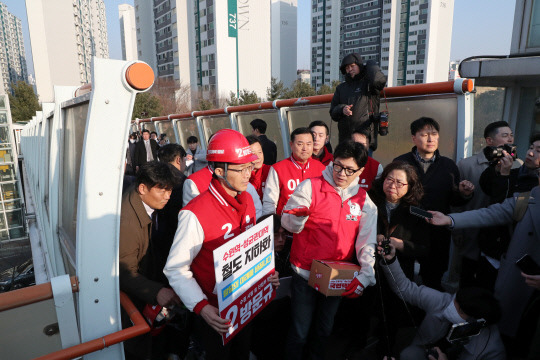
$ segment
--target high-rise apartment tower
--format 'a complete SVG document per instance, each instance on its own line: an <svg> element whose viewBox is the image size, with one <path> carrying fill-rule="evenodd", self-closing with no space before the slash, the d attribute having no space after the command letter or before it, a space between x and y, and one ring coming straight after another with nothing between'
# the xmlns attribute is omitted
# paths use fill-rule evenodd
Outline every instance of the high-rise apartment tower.
<svg viewBox="0 0 540 360"><path fill-rule="evenodd" d="M1 85L6 93L11 91L11 83L15 83L18 81L28 81L28 76L25 55L25 51L22 31L21 20L9 13L6 5L0 2L0 70L2 74L2 81Z"/></svg>
<svg viewBox="0 0 540 360"><path fill-rule="evenodd" d="M91 82L91 70L92 56L103 58L109 58L105 8L104 0L27 0L26 5L36 81L36 87L40 102L48 102L53 101L53 85L77 85Z"/></svg>

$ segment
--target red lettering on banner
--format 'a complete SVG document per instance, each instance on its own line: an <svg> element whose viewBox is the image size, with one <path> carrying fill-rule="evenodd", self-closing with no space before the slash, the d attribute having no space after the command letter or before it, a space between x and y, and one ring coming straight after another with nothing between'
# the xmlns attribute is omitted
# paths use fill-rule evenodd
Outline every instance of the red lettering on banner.
<svg viewBox="0 0 540 360"><path fill-rule="evenodd" d="M241 244L239 244L232 248L228 251L224 253L223 257L223 261L225 261L231 257L233 257L236 253L240 252L242 248L245 249L251 245L256 241L264 237L262 236L269 233L269 226L266 226L266 227L249 237Z"/></svg>
<svg viewBox="0 0 540 360"><path fill-rule="evenodd" d="M231 321L231 327L228 333L222 335L223 343L225 345L248 323L275 298L276 293L268 279L274 271L272 268L272 271L266 275L249 289L246 290L240 297L236 299L226 308L219 313L222 318L229 318Z"/></svg>

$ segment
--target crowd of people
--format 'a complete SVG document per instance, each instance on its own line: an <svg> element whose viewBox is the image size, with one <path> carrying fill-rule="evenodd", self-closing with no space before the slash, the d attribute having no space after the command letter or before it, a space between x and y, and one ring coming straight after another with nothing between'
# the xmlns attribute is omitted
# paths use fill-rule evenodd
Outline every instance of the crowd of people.
<svg viewBox="0 0 540 360"><path fill-rule="evenodd" d="M512 149L513 133L507 123L500 121L487 125L484 134L486 146L480 153L456 163L439 152L440 125L434 118L422 117L410 123L412 149L383 167L372 152L374 131L370 117L386 80L375 64L363 65L359 55L345 57L341 66L347 81L336 90L330 113L339 126L339 144L333 150L329 143L329 131L325 121L314 121L307 127L295 128L290 135L291 156L278 162L276 146L266 135L266 124L261 118L251 121L253 132L249 137L229 128L215 132L203 152L196 137L187 138L188 150L177 144L158 144L145 129L139 141L131 134L126 163L126 176L132 176L123 196L120 235L120 284L152 326L151 332L124 343L127 359L250 359L250 354L259 359L540 359L540 271L536 273L533 265L540 264L540 134L533 134L523 162ZM223 318L218 311L213 251L267 217L273 217L275 272L268 278L274 288L286 287L288 295L275 300L225 346L220 335L229 331L231 319ZM361 266L341 296L325 296L308 284L312 260L347 261ZM459 276L458 291L444 287L444 275L455 271ZM123 317L124 326L129 326L129 318ZM528 267L521 267L525 256Z"/></svg>

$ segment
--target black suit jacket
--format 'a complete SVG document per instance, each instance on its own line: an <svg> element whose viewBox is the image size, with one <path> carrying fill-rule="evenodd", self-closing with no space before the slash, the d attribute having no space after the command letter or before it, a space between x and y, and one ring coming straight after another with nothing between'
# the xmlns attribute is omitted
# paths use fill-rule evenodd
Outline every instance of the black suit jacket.
<svg viewBox="0 0 540 360"><path fill-rule="evenodd" d="M259 141L260 139L262 149L264 156L264 164L271 165L275 164L277 160L277 147L275 143L269 139L266 135L263 134L258 137Z"/></svg>
<svg viewBox="0 0 540 360"><path fill-rule="evenodd" d="M146 147L145 147L143 139L136 143L135 153L134 160L135 166L140 166L144 165L147 161ZM155 140L151 139L150 140L150 145L152 152L152 153L154 160L157 160L157 151L159 147L159 146Z"/></svg>

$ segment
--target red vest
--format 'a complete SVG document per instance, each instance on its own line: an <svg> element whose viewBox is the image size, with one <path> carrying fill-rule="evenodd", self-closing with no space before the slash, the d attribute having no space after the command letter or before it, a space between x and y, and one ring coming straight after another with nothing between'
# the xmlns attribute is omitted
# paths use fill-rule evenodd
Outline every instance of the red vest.
<svg viewBox="0 0 540 360"><path fill-rule="evenodd" d="M317 157L316 155L312 155L312 158L319 161L324 165L327 166L334 158L332 154L327 150L326 146L323 146L323 153L321 158Z"/></svg>
<svg viewBox="0 0 540 360"><path fill-rule="evenodd" d="M379 166L380 163L371 157L368 156L367 162L362 173L359 177L359 183L360 187L367 191L370 189L373 181L376 178Z"/></svg>
<svg viewBox="0 0 540 360"><path fill-rule="evenodd" d="M204 168L197 171L189 176L188 179L192 180L197 187L197 190L198 188L200 194L207 190L212 178L213 171L212 171L208 166Z"/></svg>
<svg viewBox="0 0 540 360"><path fill-rule="evenodd" d="M311 158L303 165L299 163L292 156L277 163L272 166L278 175L279 183L279 191L280 191L278 203L276 209L276 214L281 215L283 208L294 191L300 182L313 177L321 176L322 172L325 168L325 167L322 163Z"/></svg>
<svg viewBox="0 0 540 360"><path fill-rule="evenodd" d="M191 201L183 210L188 210L194 213L204 232L204 240L200 251L191 263L191 270L200 287L208 298L209 303L216 307L218 306L217 297L213 292L216 283L215 276L213 254L213 250L221 246L247 229L255 224L256 220L256 216L254 204L251 195L247 194L249 198L248 207L246 213L245 227L241 228L241 220L237 211L229 204L225 200L215 189L213 185L209 185L208 190L202 193Z"/></svg>
<svg viewBox="0 0 540 360"><path fill-rule="evenodd" d="M263 165L260 169L256 170L253 171L251 177L249 181L255 188L256 189L258 194L262 201L263 195L263 190L266 184L266 181L270 167L270 165L264 164Z"/></svg>
<svg viewBox="0 0 540 360"><path fill-rule="evenodd" d="M361 187L356 194L342 203L341 198L334 188L322 176L311 179L312 189L311 214L306 222L302 231L298 234L294 234L290 256L290 260L293 265L306 270L310 270L313 259L320 260L351 261L355 253L355 242L360 230L359 226L366 197L366 192Z"/></svg>

